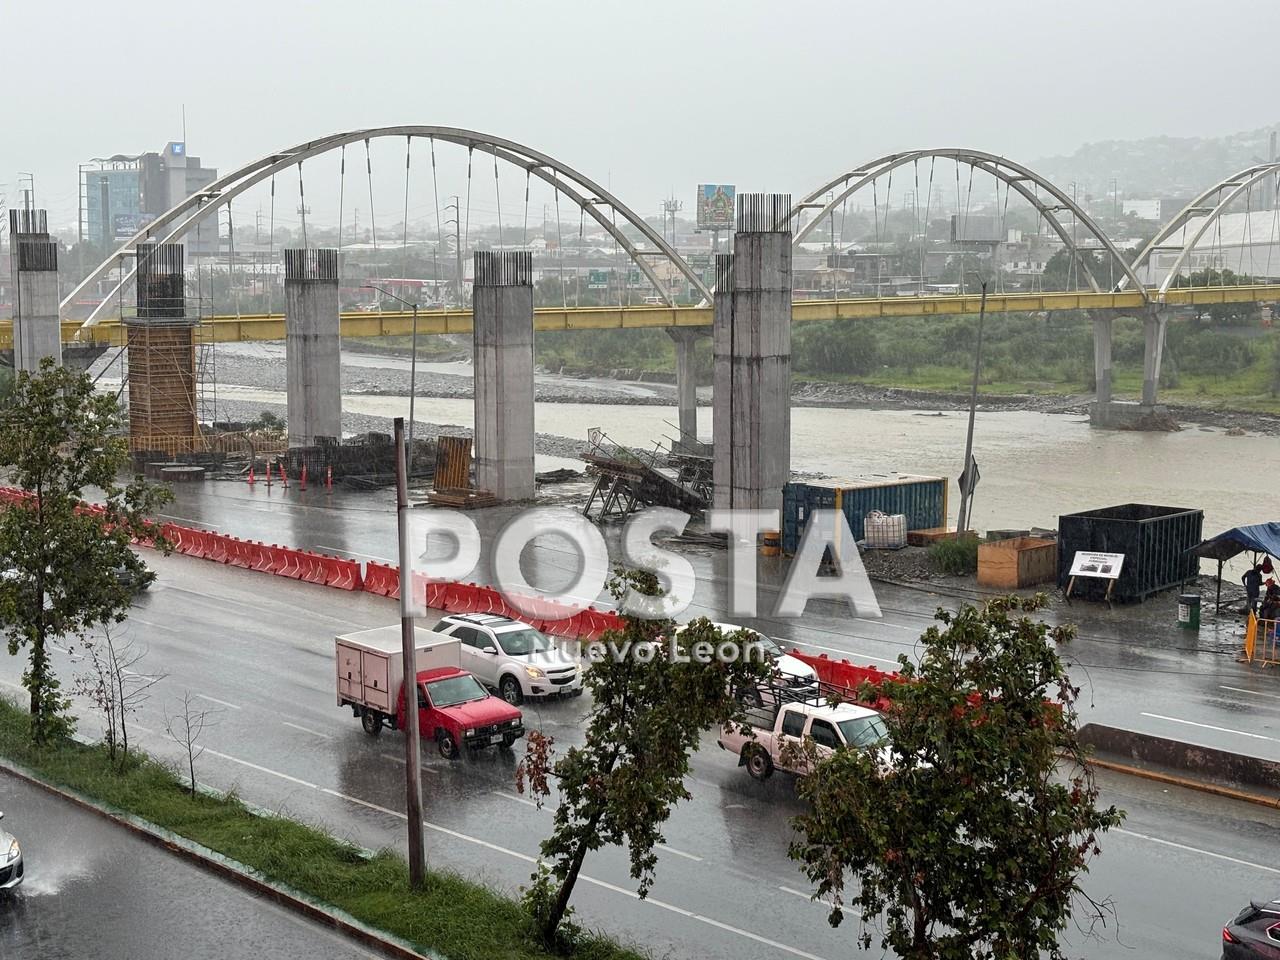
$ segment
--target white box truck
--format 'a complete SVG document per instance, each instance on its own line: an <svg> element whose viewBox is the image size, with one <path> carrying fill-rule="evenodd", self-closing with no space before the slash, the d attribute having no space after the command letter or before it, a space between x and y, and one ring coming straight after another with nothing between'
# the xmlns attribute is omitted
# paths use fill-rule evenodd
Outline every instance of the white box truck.
<svg viewBox="0 0 1280 960"><path fill-rule="evenodd" d="M500 698L491 695L474 676L460 668L460 640L427 629L415 628L415 678L411 678L410 695L416 690L416 697L405 696L401 628L399 624L335 637L335 653L337 702L340 707L349 706L368 734L377 734L385 723L393 729L404 729L406 704L418 703L419 728L424 740L434 740L442 757L456 759L464 747L474 750L498 744L507 749L524 734L521 711Z"/></svg>
<svg viewBox="0 0 1280 960"><path fill-rule="evenodd" d="M361 717L366 730L373 733L381 726L380 719L394 717L403 676L402 635L400 623L335 637L338 706L352 706ZM460 641L424 628L415 628L416 669L420 671L443 667L460 668Z"/></svg>

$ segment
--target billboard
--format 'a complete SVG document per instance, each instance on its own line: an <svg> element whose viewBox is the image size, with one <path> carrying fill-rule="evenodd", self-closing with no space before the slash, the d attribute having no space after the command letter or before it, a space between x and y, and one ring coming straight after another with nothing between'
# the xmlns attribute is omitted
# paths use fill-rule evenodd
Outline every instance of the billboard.
<svg viewBox="0 0 1280 960"><path fill-rule="evenodd" d="M734 225L734 210L735 186L727 184L700 184L697 189L696 217L698 230L731 230Z"/></svg>
<svg viewBox="0 0 1280 960"><path fill-rule="evenodd" d="M116 241L130 238L154 219L154 215L150 214L124 212L126 213L113 213L111 217L113 237Z"/></svg>

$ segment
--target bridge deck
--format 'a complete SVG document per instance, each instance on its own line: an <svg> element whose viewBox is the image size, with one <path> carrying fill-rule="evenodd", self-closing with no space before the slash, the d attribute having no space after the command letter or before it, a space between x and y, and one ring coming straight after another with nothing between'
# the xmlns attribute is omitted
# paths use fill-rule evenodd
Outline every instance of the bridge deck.
<svg viewBox="0 0 1280 960"><path fill-rule="evenodd" d="M621 329L712 325L711 306L673 307L646 305L633 306L542 308L535 310L534 325L536 331L561 331L585 329ZM973 295L817 300L796 300L793 305L794 322L841 319L875 319L899 317L978 314L981 297ZM1098 309L1141 310L1145 301L1141 292L1127 291L1116 293L1073 292L1015 293L988 295L987 310L992 313ZM213 316L201 323L201 339L207 342L284 340L285 335L283 314ZM1170 289L1162 303L1171 306L1280 301L1280 284L1237 286L1183 287ZM340 331L344 337L408 336L412 329L412 312L343 312ZM419 335L464 334L473 330L470 310L419 310ZM62 342L123 343L124 330L117 319L108 319L86 329L77 321L62 321ZM0 320L0 349L12 348L11 320Z"/></svg>

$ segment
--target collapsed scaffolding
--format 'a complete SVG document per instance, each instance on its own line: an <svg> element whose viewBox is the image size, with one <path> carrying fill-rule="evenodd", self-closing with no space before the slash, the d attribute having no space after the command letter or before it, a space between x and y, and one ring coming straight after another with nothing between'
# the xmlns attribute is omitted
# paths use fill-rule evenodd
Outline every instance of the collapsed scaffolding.
<svg viewBox="0 0 1280 960"><path fill-rule="evenodd" d="M647 506L663 506L698 514L711 504L712 458L689 454L676 454L658 441L652 450L638 450L615 442L596 427L589 432L590 449L582 455L591 472L596 474L595 483L583 509L584 516L597 523L623 518Z"/></svg>

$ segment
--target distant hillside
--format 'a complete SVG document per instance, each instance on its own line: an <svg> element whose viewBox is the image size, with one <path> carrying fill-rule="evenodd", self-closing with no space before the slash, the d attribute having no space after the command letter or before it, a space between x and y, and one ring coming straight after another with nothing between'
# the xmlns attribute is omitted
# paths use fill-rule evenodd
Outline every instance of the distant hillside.
<svg viewBox="0 0 1280 960"><path fill-rule="evenodd" d="M1190 197L1222 178L1269 156L1269 138L1272 131L1280 129L1278 124L1216 138L1176 137L1155 137L1130 141L1115 140L1086 144L1070 155L1045 158L1031 164L1032 168L1060 186L1075 181L1082 191L1100 197L1110 191L1112 179L1116 180L1122 197Z"/></svg>

